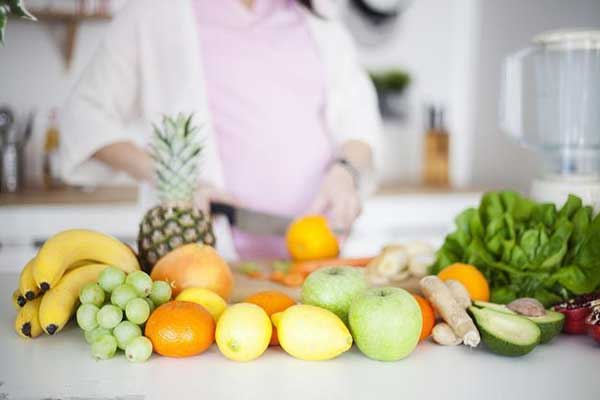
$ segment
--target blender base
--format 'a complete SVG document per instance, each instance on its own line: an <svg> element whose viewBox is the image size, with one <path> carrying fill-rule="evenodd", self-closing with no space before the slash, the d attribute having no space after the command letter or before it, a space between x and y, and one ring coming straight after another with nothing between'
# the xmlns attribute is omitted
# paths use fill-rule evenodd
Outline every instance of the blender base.
<svg viewBox="0 0 600 400"><path fill-rule="evenodd" d="M575 195L581 198L584 204L593 206L595 211L600 211L600 177L594 176L554 176L533 180L531 195L536 201L556 203L557 207L561 207L567 199L569 194Z"/></svg>

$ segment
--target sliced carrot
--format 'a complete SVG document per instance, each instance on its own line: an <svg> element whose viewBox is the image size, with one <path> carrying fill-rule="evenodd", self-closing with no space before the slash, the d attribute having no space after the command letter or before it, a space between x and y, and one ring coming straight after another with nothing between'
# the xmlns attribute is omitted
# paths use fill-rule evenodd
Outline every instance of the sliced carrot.
<svg viewBox="0 0 600 400"><path fill-rule="evenodd" d="M269 279L270 280L277 283L282 283L284 278L285 278L285 273L282 271L276 271L278 270L274 271L270 274Z"/></svg>
<svg viewBox="0 0 600 400"><path fill-rule="evenodd" d="M297 287L302 285L305 279L305 277L303 274L291 272L286 275L283 279L282 283L287 286L292 287Z"/></svg>
<svg viewBox="0 0 600 400"><path fill-rule="evenodd" d="M250 271L246 273L246 277L247 276L252 279L263 279L264 277L263 273L260 271Z"/></svg>
<svg viewBox="0 0 600 400"><path fill-rule="evenodd" d="M260 264L256 262L246 262L239 265L239 271L250 278L255 279L262 279L264 276L262 269Z"/></svg>
<svg viewBox="0 0 600 400"><path fill-rule="evenodd" d="M328 259L311 261L307 261L294 263L290 269L289 273L299 273L305 276L316 270L320 268L331 266L342 266L365 267L369 262L373 260L373 257L368 257L364 258L344 258Z"/></svg>
<svg viewBox="0 0 600 400"><path fill-rule="evenodd" d="M272 264L272 269L275 271L280 271L284 273L288 272L292 264L292 262L288 260L274 260Z"/></svg>

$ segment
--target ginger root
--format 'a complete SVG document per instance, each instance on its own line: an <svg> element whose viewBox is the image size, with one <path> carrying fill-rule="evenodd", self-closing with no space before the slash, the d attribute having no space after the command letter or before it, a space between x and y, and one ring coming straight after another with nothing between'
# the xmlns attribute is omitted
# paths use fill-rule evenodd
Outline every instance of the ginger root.
<svg viewBox="0 0 600 400"><path fill-rule="evenodd" d="M383 248L381 253L368 264L366 268L366 276L370 283L375 284L388 284L393 281L398 282L408 279L410 277L409 266L409 259L408 254L404 246L398 245L388 245Z"/></svg>
<svg viewBox="0 0 600 400"><path fill-rule="evenodd" d="M409 265L409 270L412 275L416 277L421 278L427 275L428 273L429 266L435 262L435 257L434 252L430 254L418 254L410 258Z"/></svg>
<svg viewBox="0 0 600 400"><path fill-rule="evenodd" d="M481 339L478 331L473 321L467 313L465 309L460 306L453 296L451 291L445 283L436 276L431 275L423 278L419 283L423 293L442 317L445 322L452 328L457 337L462 338L463 343L471 347L475 347L479 344Z"/></svg>
<svg viewBox="0 0 600 400"><path fill-rule="evenodd" d="M440 322L433 327L432 333L432 337L435 342L441 345L452 346L458 345L462 343L462 339L457 336L449 325L443 322Z"/></svg>
<svg viewBox="0 0 600 400"><path fill-rule="evenodd" d="M463 284L455 280L448 280L444 282L450 290L454 298L460 306L466 309L472 305L471 299L467 290Z"/></svg>

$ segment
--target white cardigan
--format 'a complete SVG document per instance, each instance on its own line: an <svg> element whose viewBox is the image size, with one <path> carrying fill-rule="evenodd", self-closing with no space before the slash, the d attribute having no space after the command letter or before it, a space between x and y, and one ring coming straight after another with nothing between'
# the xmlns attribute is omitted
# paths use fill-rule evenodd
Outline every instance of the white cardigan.
<svg viewBox="0 0 600 400"><path fill-rule="evenodd" d="M201 179L218 187L223 187L223 177L206 96L200 45L191 0L132 0L117 16L66 105L61 120L61 169L64 179L70 183L89 186L104 183L115 178L115 172L107 166L90 158L96 151L109 144L128 140L144 146L150 137L152 123L158 123L162 115L195 112L195 121L205 123L205 149L201 171ZM379 146L380 122L375 95L372 84L356 60L356 53L350 37L339 23L315 17L307 12L306 17L323 62L326 86L326 107L324 115L326 130L336 145L352 139L366 141L376 153Z"/></svg>

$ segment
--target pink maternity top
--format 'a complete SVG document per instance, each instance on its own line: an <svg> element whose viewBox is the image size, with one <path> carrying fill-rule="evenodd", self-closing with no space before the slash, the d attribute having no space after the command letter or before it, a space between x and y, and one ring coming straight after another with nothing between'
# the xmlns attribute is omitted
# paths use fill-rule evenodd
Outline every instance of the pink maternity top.
<svg viewBox="0 0 600 400"><path fill-rule="evenodd" d="M242 205L258 210L294 217L305 212L316 195L323 175L333 156L333 149L325 129L323 118L325 92L323 66L301 10L294 0L255 0L253 8L249 9L239 0L195 0L208 99L224 171L225 189L236 197ZM234 230L234 242L240 257L248 259L283 257L287 255L283 238L253 236Z"/></svg>

